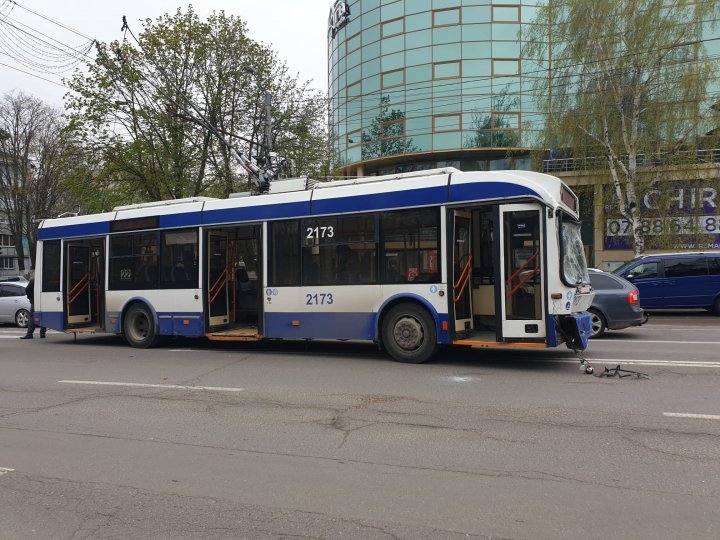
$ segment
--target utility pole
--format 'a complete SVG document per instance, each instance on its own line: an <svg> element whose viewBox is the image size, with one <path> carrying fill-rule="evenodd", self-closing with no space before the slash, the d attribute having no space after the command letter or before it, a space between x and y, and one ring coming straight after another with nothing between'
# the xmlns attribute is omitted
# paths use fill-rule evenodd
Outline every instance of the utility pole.
<svg viewBox="0 0 720 540"><path fill-rule="evenodd" d="M265 167L269 166L271 162L272 142L272 117L271 110L272 94L266 90L264 96L265 120L265 154L266 158L265 163Z"/></svg>

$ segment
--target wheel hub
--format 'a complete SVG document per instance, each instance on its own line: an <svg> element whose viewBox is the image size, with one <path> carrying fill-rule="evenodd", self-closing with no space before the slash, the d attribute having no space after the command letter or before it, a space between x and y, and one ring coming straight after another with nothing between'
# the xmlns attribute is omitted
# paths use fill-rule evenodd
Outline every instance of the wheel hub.
<svg viewBox="0 0 720 540"><path fill-rule="evenodd" d="M414 350L418 348L422 345L424 337L422 326L419 321L411 317L403 317L397 321L394 327L393 335L397 345L406 350Z"/></svg>

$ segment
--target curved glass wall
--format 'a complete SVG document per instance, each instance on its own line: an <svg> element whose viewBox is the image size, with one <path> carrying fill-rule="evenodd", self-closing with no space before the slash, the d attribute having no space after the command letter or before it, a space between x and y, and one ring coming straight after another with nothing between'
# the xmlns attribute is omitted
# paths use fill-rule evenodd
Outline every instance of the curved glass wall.
<svg viewBox="0 0 720 540"><path fill-rule="evenodd" d="M343 16L330 19L335 29L329 32L329 83L331 126L334 146L340 166L406 154L414 154L408 161L419 162L426 160L429 166L458 163L438 161L432 156L477 156L496 148L496 156L503 160L509 148L527 148L535 145L539 123L531 101L532 77L541 75L546 67L521 58L523 27L535 18L538 0L348 0L341 10ZM478 161L476 168L495 168Z"/></svg>

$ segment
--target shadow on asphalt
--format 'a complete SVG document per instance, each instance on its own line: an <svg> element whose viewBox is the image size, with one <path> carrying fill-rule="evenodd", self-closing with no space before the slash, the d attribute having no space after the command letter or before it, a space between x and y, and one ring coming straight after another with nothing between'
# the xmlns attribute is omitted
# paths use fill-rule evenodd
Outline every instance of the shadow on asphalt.
<svg viewBox="0 0 720 540"><path fill-rule="evenodd" d="M390 358L374 344L365 342L343 341L290 341L272 340L260 342L215 342L202 338L168 338L150 350L171 352L172 349L188 349L199 352L222 352L243 354L254 353L272 355L295 356L300 360L309 356L316 359L328 357L344 357L351 361L384 361L391 362ZM555 349L539 350L535 349L471 348L441 347L435 357L427 364L434 365L488 367L518 370L566 370L573 365L557 361L562 360L574 361L576 357L573 352L562 346ZM79 335L76 343L70 334L65 338L53 339L53 346L67 347L75 345L94 350L96 353L108 348L118 349L122 348L132 354L139 351L128 346L120 336L104 335Z"/></svg>

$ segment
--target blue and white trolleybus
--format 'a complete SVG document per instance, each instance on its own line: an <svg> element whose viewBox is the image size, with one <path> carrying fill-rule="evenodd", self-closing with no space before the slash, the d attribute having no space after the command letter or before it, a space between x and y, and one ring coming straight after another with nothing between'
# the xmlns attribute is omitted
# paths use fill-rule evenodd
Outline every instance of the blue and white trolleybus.
<svg viewBox="0 0 720 540"><path fill-rule="evenodd" d="M589 329L588 309L592 296L580 234L577 196L557 177L525 171L462 172L451 168L312 184L306 179L275 180L269 193L219 199L201 197L123 206L102 214L43 220L38 231L35 319L38 324L64 332L105 332L121 334L132 347L151 347L162 336L203 336L213 340L313 339L370 340L380 344L394 360L418 363L429 360L441 345L553 347L563 343L576 350L586 348Z"/></svg>

